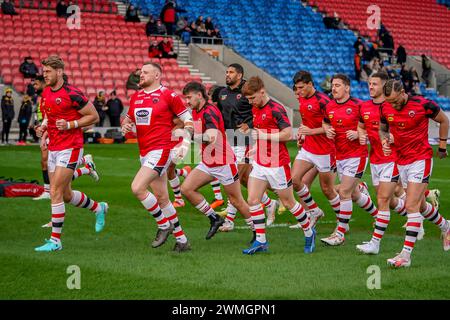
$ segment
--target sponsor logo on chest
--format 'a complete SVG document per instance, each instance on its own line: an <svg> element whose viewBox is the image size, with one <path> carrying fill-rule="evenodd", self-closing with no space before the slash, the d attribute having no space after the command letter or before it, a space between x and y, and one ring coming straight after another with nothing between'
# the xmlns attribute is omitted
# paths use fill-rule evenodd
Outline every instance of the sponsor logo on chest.
<svg viewBox="0 0 450 320"><path fill-rule="evenodd" d="M152 112L152 108L139 108L135 109L135 117L136 125L150 125L150 121Z"/></svg>

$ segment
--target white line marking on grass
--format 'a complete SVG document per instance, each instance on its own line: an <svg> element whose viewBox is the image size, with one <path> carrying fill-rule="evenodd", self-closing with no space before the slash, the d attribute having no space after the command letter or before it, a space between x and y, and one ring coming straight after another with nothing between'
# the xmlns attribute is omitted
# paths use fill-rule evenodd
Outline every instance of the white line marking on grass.
<svg viewBox="0 0 450 320"><path fill-rule="evenodd" d="M266 228L282 228L289 227L296 224L284 223L280 223L282 224L273 224L269 226L266 226ZM336 221L321 221L317 222L317 225L322 224L336 224ZM234 229L242 230L247 229L249 229L249 227L247 226L235 226ZM351 218L350 222L354 222L356 220L352 219Z"/></svg>

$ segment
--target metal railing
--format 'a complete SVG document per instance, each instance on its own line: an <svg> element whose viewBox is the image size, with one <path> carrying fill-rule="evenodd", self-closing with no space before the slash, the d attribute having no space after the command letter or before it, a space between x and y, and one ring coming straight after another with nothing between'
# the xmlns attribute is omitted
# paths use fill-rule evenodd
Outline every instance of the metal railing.
<svg viewBox="0 0 450 320"><path fill-rule="evenodd" d="M190 37L190 43L196 44L211 45L225 45L228 40L227 38L206 37L200 37L194 36L196 37Z"/></svg>

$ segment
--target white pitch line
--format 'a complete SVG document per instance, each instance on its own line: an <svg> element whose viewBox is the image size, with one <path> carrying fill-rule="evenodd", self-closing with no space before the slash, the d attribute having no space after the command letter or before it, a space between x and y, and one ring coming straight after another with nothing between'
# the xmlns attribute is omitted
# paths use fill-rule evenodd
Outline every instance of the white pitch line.
<svg viewBox="0 0 450 320"><path fill-rule="evenodd" d="M266 228L283 228L292 226L295 224L286 223L282 223L280 224L273 224L269 226L266 226ZM316 225L323 224L336 224L336 221L323 221L325 222L320 221L316 223L318 224ZM247 226L235 226L234 229L242 230L247 229L249 229L249 227ZM352 219L351 218L350 222L354 222L356 220Z"/></svg>

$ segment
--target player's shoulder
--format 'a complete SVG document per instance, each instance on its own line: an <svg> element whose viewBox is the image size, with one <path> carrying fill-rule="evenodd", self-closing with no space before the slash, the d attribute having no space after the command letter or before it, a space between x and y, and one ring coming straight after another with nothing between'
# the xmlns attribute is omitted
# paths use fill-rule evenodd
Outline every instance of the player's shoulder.
<svg viewBox="0 0 450 320"><path fill-rule="evenodd" d="M316 91L314 95L318 102L321 102L325 104L330 102L331 98L330 100L329 96L324 93L317 90Z"/></svg>
<svg viewBox="0 0 450 320"><path fill-rule="evenodd" d="M350 97L350 99L348 101L349 104L353 104L359 106L361 106L364 101L355 97Z"/></svg>
<svg viewBox="0 0 450 320"><path fill-rule="evenodd" d="M62 88L62 89L70 95L76 94L77 95L84 95L82 91L77 87L67 83L65 83Z"/></svg>
<svg viewBox="0 0 450 320"><path fill-rule="evenodd" d="M268 106L272 109L273 113L274 111L277 112L283 111L284 112L286 111L285 107L281 104L277 102L272 99L270 99L268 103Z"/></svg>
<svg viewBox="0 0 450 320"><path fill-rule="evenodd" d="M159 90L160 95L166 98L173 99L173 98L178 97L178 95L175 91L164 86L161 86Z"/></svg>
<svg viewBox="0 0 450 320"><path fill-rule="evenodd" d="M423 96L417 95L409 95L408 97L408 101L418 104L422 106L423 106L427 105L431 103L432 104L437 104L432 100L428 99Z"/></svg>

